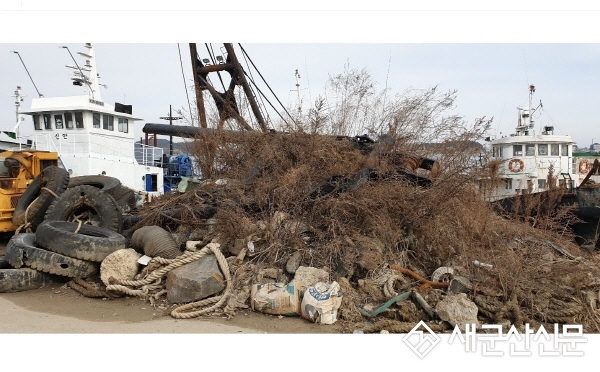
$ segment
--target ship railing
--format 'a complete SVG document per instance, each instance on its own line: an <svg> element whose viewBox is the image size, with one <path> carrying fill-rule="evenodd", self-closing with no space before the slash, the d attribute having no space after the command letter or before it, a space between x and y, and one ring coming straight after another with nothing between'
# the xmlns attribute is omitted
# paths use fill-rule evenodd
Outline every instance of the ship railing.
<svg viewBox="0 0 600 372"><path fill-rule="evenodd" d="M63 157L69 157L88 156L94 158L99 158L112 160L127 163L136 163L153 166L161 161L163 152L162 148L135 144L132 138L122 138L96 133L84 132L86 133L38 133L34 134L34 145L36 149L56 152Z"/></svg>
<svg viewBox="0 0 600 372"><path fill-rule="evenodd" d="M143 144L135 144L135 156L139 164L150 166L162 167L163 149L161 148Z"/></svg>

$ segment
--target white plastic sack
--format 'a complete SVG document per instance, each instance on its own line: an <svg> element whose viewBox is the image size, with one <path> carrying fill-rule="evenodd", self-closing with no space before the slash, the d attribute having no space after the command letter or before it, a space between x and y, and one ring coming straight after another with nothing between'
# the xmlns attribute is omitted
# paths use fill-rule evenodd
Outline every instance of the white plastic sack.
<svg viewBox="0 0 600 372"><path fill-rule="evenodd" d="M333 283L327 283L319 282L307 289L304 295L301 305L301 316L306 319L321 324L333 324L337 319L337 312L341 305L342 299L342 292L340 292L340 287L338 283L334 281Z"/></svg>

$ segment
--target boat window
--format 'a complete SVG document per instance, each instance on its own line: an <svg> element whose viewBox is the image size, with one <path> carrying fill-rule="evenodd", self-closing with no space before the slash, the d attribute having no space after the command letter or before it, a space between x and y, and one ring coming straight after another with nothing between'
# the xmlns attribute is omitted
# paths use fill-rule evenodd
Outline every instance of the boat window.
<svg viewBox="0 0 600 372"><path fill-rule="evenodd" d="M513 145L513 156L522 156L523 154L523 146L521 145Z"/></svg>
<svg viewBox="0 0 600 372"><path fill-rule="evenodd" d="M58 129L63 129L63 121L62 114L55 114L54 116L55 124L55 128Z"/></svg>
<svg viewBox="0 0 600 372"><path fill-rule="evenodd" d="M45 129L52 129L51 124L51 115L49 114L43 114L44 126Z"/></svg>
<svg viewBox="0 0 600 372"><path fill-rule="evenodd" d="M498 146L500 147L493 147L493 157L502 157L503 155L502 146Z"/></svg>
<svg viewBox="0 0 600 372"><path fill-rule="evenodd" d="M545 189L546 187L546 180L544 179L538 179L538 189Z"/></svg>
<svg viewBox="0 0 600 372"><path fill-rule="evenodd" d="M568 145L564 144L561 147L561 155L564 156L569 156L569 154Z"/></svg>
<svg viewBox="0 0 600 372"><path fill-rule="evenodd" d="M551 149L550 147L551 152L551 156L559 156L559 145L557 144L551 144Z"/></svg>
<svg viewBox="0 0 600 372"><path fill-rule="evenodd" d="M526 156L535 156L535 145L533 144L527 144L526 147Z"/></svg>
<svg viewBox="0 0 600 372"><path fill-rule="evenodd" d="M65 112L64 115L66 129L73 129L73 118L71 113L69 112Z"/></svg>
<svg viewBox="0 0 600 372"><path fill-rule="evenodd" d="M113 131L114 129L114 117L109 115L103 115L103 129Z"/></svg>
<svg viewBox="0 0 600 372"><path fill-rule="evenodd" d="M118 121L118 131L121 132L128 133L128 119L124 118L119 118Z"/></svg>
<svg viewBox="0 0 600 372"><path fill-rule="evenodd" d="M98 113L93 113L93 128L100 128L100 114Z"/></svg>
<svg viewBox="0 0 600 372"><path fill-rule="evenodd" d="M504 180L505 182L505 188L508 190L512 190L512 179L508 178L510 179L506 179Z"/></svg>
<svg viewBox="0 0 600 372"><path fill-rule="evenodd" d="M37 130L41 130L40 122L40 118L38 114L34 114L36 115L33 115L34 129Z"/></svg>
<svg viewBox="0 0 600 372"><path fill-rule="evenodd" d="M538 155L543 156L547 156L548 154L548 145L546 144L539 144L538 147Z"/></svg>
<svg viewBox="0 0 600 372"><path fill-rule="evenodd" d="M82 112L75 112L75 118L76 128L84 128L83 117L83 116Z"/></svg>

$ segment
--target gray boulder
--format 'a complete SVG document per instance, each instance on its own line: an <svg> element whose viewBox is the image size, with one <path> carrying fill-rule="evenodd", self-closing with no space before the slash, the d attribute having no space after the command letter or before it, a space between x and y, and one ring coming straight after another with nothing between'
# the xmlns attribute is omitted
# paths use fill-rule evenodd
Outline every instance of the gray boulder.
<svg viewBox="0 0 600 372"><path fill-rule="evenodd" d="M197 301L219 293L224 289L226 285L224 277L219 267L217 259L214 255L210 254L198 260L175 269L168 273L166 282L167 298L171 303L185 303Z"/></svg>
<svg viewBox="0 0 600 372"><path fill-rule="evenodd" d="M451 324L453 327L457 325L464 332L466 324L474 324L479 329L479 322L477 318L478 308L476 304L467 298L466 294L462 293L454 295L448 295L436 305L436 311L441 319Z"/></svg>

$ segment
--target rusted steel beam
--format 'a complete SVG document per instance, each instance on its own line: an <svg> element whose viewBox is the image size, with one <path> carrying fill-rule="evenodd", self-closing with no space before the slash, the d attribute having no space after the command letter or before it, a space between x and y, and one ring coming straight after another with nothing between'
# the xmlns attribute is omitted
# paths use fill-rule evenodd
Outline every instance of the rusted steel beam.
<svg viewBox="0 0 600 372"><path fill-rule="evenodd" d="M207 128L207 123L204 102L201 88L200 87L200 83L198 80L198 64L202 62L198 61L196 43L190 43L190 53L193 72L195 91L197 108L199 119L200 127Z"/></svg>
<svg viewBox="0 0 600 372"><path fill-rule="evenodd" d="M224 43L224 46L233 65L238 72L238 77L241 84L249 102L252 110L263 132L268 132L268 128L264 119L261 113L257 103L249 86L246 79L242 68L238 60L232 45L231 43Z"/></svg>

